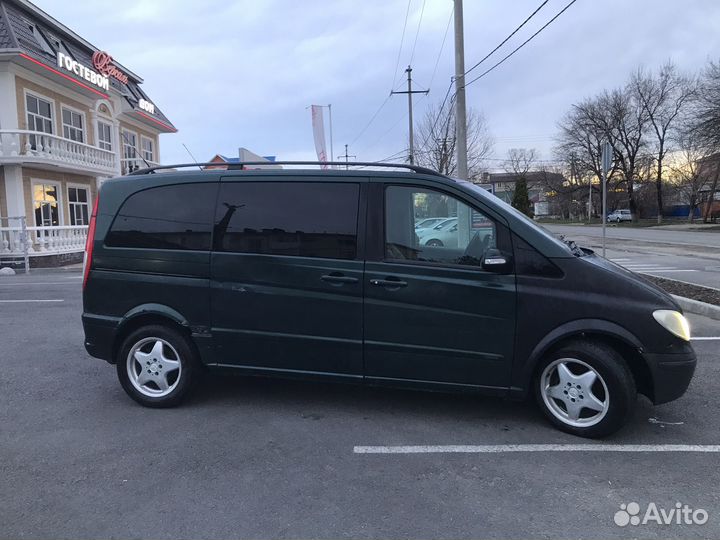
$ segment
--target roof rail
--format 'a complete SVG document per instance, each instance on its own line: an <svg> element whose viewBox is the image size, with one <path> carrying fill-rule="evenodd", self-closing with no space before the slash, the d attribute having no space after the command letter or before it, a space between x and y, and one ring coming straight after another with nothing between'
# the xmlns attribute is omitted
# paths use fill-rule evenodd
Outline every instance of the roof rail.
<svg viewBox="0 0 720 540"><path fill-rule="evenodd" d="M244 170L244 166L273 165L316 166L366 167L402 168L411 170L417 173L426 174L436 176L445 176L434 170L424 167L407 164L379 163L375 162L327 162L305 161L276 161L272 162L262 161L248 161L246 162L220 163L216 162L194 163L155 166L136 170L127 174L129 176L150 174L160 170L195 167L214 169L222 167L228 170Z"/></svg>

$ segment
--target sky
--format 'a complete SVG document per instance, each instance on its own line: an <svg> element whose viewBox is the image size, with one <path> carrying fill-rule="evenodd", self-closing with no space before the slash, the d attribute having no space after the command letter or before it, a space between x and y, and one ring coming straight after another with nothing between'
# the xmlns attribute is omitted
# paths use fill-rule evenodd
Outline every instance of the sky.
<svg viewBox="0 0 720 540"><path fill-rule="evenodd" d="M334 156L343 155L345 143L357 160L372 161L400 154L408 145L407 97L399 94L387 99L391 88L405 90L405 68L412 62L415 89L430 90L428 96L416 95L414 105L415 123L422 121L428 107L443 100L454 73L453 2L449 0L228 0L34 0L35 4L144 79L144 91L180 131L160 137L160 159L165 164L190 161L185 144L199 162L218 154L237 156L239 147L285 160L316 160L309 104L332 104ZM542 159L550 159L558 122L572 104L606 89L622 85L636 68L656 69L669 60L688 73L700 71L710 60L720 60L720 3L716 0L579 0L515 55L486 76L466 88L468 107L484 114L495 143L490 169L500 168L509 148L536 148ZM467 69L484 57L541 4L541 0L464 0L465 65ZM499 61L565 7L570 0L551 0L505 45L468 76L468 80Z"/></svg>

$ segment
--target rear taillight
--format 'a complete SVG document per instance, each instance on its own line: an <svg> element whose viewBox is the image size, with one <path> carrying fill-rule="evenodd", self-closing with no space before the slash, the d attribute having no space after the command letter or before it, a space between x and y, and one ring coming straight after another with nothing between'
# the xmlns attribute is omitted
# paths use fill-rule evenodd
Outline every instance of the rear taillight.
<svg viewBox="0 0 720 540"><path fill-rule="evenodd" d="M83 288L85 287L89 274L92 263L92 257L96 225L96 219L99 201L99 193L96 198L89 224L83 263Z"/></svg>

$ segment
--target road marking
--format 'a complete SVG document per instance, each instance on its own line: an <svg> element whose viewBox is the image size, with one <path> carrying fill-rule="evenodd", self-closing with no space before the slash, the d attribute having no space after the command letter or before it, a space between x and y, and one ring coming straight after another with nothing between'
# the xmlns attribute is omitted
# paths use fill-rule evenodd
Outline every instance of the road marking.
<svg viewBox="0 0 720 540"><path fill-rule="evenodd" d="M507 444L503 445L441 445L419 446L355 446L353 452L357 454L409 454L432 453L510 453L533 452L628 452L635 453L658 452L685 452L708 453L720 453L720 445L659 444L655 445L629 444Z"/></svg>
<svg viewBox="0 0 720 540"><path fill-rule="evenodd" d="M32 303L53 302L64 302L64 299L17 299L15 300L0 300L0 303Z"/></svg>
<svg viewBox="0 0 720 540"><path fill-rule="evenodd" d="M611 258L610 260L614 262L625 262L630 261L633 259L625 258Z"/></svg>
<svg viewBox="0 0 720 540"><path fill-rule="evenodd" d="M67 282L16 282L12 283L0 283L0 287L5 286L19 286L17 287L28 285L76 285L75 283Z"/></svg>
<svg viewBox="0 0 720 540"><path fill-rule="evenodd" d="M720 340L720 337L693 337L692 336L691 341L707 341Z"/></svg>
<svg viewBox="0 0 720 540"><path fill-rule="evenodd" d="M646 270L638 270L637 272L641 273L664 272L664 273L671 272L697 272L700 270L690 269L650 269Z"/></svg>

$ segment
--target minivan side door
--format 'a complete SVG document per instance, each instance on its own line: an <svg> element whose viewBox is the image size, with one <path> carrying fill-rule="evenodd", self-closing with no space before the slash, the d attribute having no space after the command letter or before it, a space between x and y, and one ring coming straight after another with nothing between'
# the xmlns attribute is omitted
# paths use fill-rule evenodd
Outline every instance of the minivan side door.
<svg viewBox="0 0 720 540"><path fill-rule="evenodd" d="M337 376L362 379L362 314L363 260L362 235L357 234L364 229L364 212L359 211L364 185L362 181L332 181L309 178L302 180L263 176L239 180L232 177L222 178L216 210L211 259L211 294L212 332L219 363L261 372L283 372L314 376Z"/></svg>
<svg viewBox="0 0 720 540"><path fill-rule="evenodd" d="M368 226L365 286L365 374L368 382L383 383L439 384L447 386L470 385L504 390L509 386L514 344L516 307L516 286L513 272L499 273L482 270L481 261L490 248L508 255L512 254L509 231L501 218L455 191L419 183L413 184L402 183L372 184L368 202ZM414 219L449 215L458 217L458 226L453 238L414 234Z"/></svg>

